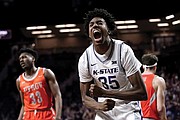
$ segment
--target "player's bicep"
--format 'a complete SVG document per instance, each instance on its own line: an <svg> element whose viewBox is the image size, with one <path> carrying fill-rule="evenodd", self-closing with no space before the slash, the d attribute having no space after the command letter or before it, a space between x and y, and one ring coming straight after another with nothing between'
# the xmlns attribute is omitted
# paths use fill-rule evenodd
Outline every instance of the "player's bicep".
<svg viewBox="0 0 180 120"><path fill-rule="evenodd" d="M87 95L89 95L89 90L91 82L80 82L80 89L82 98L83 98Z"/></svg>
<svg viewBox="0 0 180 120"><path fill-rule="evenodd" d="M59 95L61 96L60 89L58 84L57 81L53 82L50 81L49 84L51 91L54 97L55 95L55 98L58 94Z"/></svg>
<svg viewBox="0 0 180 120"><path fill-rule="evenodd" d="M48 84L50 88L52 93L54 94L52 95L57 95L59 90L59 86L57 82L55 74L49 69L45 69L45 71L44 75ZM60 94L60 93L59 92L59 94Z"/></svg>
<svg viewBox="0 0 180 120"><path fill-rule="evenodd" d="M137 71L136 73L128 77L128 78L131 83L133 87L140 88L143 86L144 88L144 84L143 79L141 75L140 71Z"/></svg>
<svg viewBox="0 0 180 120"><path fill-rule="evenodd" d="M161 109L165 103L165 91L166 87L165 83L163 79L158 79L160 80L156 80L158 81L157 84L158 84L157 91L157 105L158 109Z"/></svg>
<svg viewBox="0 0 180 120"><path fill-rule="evenodd" d="M135 74L139 69L140 71L141 64L140 62L136 57L134 53L134 52L131 47L125 44L123 44L122 48L123 46L121 58L121 63L126 73L126 74L128 77L132 75L133 74Z"/></svg>
<svg viewBox="0 0 180 120"><path fill-rule="evenodd" d="M16 81L16 85L20 95L20 100L21 98L22 105L24 105L24 101L23 94L20 89L20 78L17 78Z"/></svg>
<svg viewBox="0 0 180 120"><path fill-rule="evenodd" d="M20 79L18 77L16 80L16 86L18 90L19 92L20 90Z"/></svg>

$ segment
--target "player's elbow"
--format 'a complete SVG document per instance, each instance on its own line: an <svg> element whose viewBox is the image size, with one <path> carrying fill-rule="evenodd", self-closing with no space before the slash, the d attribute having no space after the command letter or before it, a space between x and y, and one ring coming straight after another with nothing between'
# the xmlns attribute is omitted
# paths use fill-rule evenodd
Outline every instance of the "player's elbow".
<svg viewBox="0 0 180 120"><path fill-rule="evenodd" d="M84 98L83 100L82 98L82 104L85 105L87 105L84 103L86 103Z"/></svg>
<svg viewBox="0 0 180 120"><path fill-rule="evenodd" d="M141 90L140 95L141 100L147 100L148 99L147 92L146 90Z"/></svg>
<svg viewBox="0 0 180 120"><path fill-rule="evenodd" d="M141 95L140 99L143 100L143 101L148 99L147 95L148 94L145 93L141 94Z"/></svg>
<svg viewBox="0 0 180 120"><path fill-rule="evenodd" d="M148 98L148 96L146 90L145 90L143 94L143 100L147 100Z"/></svg>
<svg viewBox="0 0 180 120"><path fill-rule="evenodd" d="M86 106L87 105L87 101L86 97L82 97L82 104Z"/></svg>

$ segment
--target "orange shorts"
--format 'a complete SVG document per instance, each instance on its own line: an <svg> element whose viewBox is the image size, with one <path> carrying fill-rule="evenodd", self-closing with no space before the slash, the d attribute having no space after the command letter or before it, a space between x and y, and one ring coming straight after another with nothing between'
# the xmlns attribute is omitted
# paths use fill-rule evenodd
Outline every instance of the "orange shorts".
<svg viewBox="0 0 180 120"><path fill-rule="evenodd" d="M33 110L24 112L23 119L24 120L54 120L55 116L55 112L53 108L52 108L48 110Z"/></svg>

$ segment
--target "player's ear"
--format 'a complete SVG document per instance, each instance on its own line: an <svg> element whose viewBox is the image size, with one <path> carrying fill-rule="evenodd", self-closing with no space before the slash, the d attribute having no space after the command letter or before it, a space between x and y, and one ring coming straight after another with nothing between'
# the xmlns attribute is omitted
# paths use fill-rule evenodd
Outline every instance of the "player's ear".
<svg viewBox="0 0 180 120"><path fill-rule="evenodd" d="M154 66L155 71L157 68L157 66Z"/></svg>
<svg viewBox="0 0 180 120"><path fill-rule="evenodd" d="M32 61L35 62L36 60L34 56L32 56Z"/></svg>
<svg viewBox="0 0 180 120"><path fill-rule="evenodd" d="M108 31L108 35L111 35L112 33L109 29Z"/></svg>
<svg viewBox="0 0 180 120"><path fill-rule="evenodd" d="M146 69L146 65L144 65L141 67L145 70Z"/></svg>

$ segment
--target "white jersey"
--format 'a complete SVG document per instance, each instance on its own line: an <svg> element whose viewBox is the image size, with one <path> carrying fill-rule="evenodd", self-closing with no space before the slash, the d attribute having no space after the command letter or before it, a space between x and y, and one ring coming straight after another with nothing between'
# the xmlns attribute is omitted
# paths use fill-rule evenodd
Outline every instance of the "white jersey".
<svg viewBox="0 0 180 120"><path fill-rule="evenodd" d="M132 86L127 78L129 76L135 73L140 70L141 64L137 58L135 57L134 53L131 48L131 47L124 43L123 41L119 40L112 39L112 43L108 51L103 55L98 54L94 49L93 44L92 44L86 49L82 55L79 60L78 66L80 82L89 82L93 80L97 85L106 90L116 90L120 91L131 88ZM114 98L113 100L117 101L116 102L115 106L120 106L128 103L129 105L129 101L126 101ZM104 99L108 99L106 98L100 97L99 96L98 101L104 101ZM138 108L130 107L135 110L139 110L141 108L137 107ZM138 104L138 102L134 101L130 103L134 103ZM126 106L124 109L128 109ZM108 112L103 112L106 113Z"/></svg>

